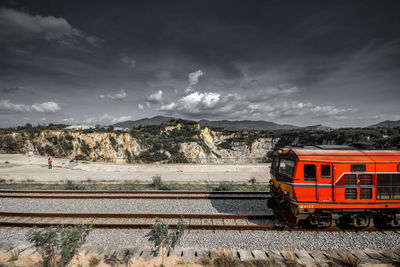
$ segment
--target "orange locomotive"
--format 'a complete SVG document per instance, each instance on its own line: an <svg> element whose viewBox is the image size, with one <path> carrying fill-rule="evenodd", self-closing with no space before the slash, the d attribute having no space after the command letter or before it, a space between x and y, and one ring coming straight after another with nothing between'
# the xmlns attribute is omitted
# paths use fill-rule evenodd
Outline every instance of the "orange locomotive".
<svg viewBox="0 0 400 267"><path fill-rule="evenodd" d="M270 184L271 198L268 202L268 206L277 210L293 225L309 225L319 227L326 227L338 225L344 225L357 227L376 226L400 226L400 151L358 150L348 146L320 145L322 146L295 147L282 149L274 153L271 168L271 177Z"/></svg>

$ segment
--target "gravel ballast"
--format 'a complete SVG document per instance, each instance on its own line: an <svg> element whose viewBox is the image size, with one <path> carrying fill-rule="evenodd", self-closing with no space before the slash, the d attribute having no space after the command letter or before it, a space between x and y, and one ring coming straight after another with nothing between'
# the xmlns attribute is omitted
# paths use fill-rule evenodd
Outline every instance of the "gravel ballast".
<svg viewBox="0 0 400 267"><path fill-rule="evenodd" d="M240 232L236 231L219 231L215 232L211 231L193 231L186 232L179 247L190 247L198 249L204 248L208 249L221 247L228 248L252 250L259 249L264 249L268 250L289 248L311 250L329 250L334 249L343 250L382 249L396 249L400 248L400 234L391 231L386 233L378 232L315 232L285 232L271 231L267 232L259 231L244 231ZM133 247L137 246L141 247L150 245L145 235L148 231L126 230L94 230L89 234L85 246L104 247ZM4 228L0 228L0 240L13 243L17 243L24 242L28 229Z"/></svg>
<svg viewBox="0 0 400 267"><path fill-rule="evenodd" d="M169 213L192 214L241 214L245 215L260 214L273 214L272 210L267 207L267 200L195 200L153 199L92 199L88 200L80 199L24 199L2 198L0 201L0 212L48 212L71 213Z"/></svg>

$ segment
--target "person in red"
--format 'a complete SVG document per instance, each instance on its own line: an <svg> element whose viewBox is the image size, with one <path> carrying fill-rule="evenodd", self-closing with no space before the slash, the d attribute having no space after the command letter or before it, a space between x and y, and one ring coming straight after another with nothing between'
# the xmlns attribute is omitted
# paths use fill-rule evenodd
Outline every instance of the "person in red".
<svg viewBox="0 0 400 267"><path fill-rule="evenodd" d="M48 161L48 169L52 169L52 160L49 156Z"/></svg>

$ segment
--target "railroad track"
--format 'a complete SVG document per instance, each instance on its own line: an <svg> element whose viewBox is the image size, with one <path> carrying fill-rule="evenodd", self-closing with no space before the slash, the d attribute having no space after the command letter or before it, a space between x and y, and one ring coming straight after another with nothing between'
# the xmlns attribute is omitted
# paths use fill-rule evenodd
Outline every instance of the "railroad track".
<svg viewBox="0 0 400 267"><path fill-rule="evenodd" d="M183 219L188 225L188 230L223 230L228 231L232 230L247 231L273 231L334 232L393 231L400 232L395 228L385 228L385 229L373 227L361 228L348 228L332 227L319 229L313 228L293 228L282 225L265 225L266 221L275 219L275 215L243 215L221 214L132 214L90 213L31 213L9 212L0 212L0 227L46 227L60 225L71 226L79 224L87 224L96 229L150 229L156 217L165 220L172 228L176 227L178 220Z"/></svg>
<svg viewBox="0 0 400 267"><path fill-rule="evenodd" d="M9 212L0 212L0 226L15 227L45 227L57 225L91 224L93 228L114 229L149 229L153 224L155 218L165 219L171 227L175 227L179 219L183 219L188 225L188 229L193 230L273 230L273 226L259 225L259 223L274 219L274 215L237 215L215 214L133 214L89 213L31 213Z"/></svg>
<svg viewBox="0 0 400 267"><path fill-rule="evenodd" d="M248 200L258 200L267 199L270 197L269 193L260 191L164 191L106 191L68 190L0 190L0 198L33 198L68 199L225 199Z"/></svg>

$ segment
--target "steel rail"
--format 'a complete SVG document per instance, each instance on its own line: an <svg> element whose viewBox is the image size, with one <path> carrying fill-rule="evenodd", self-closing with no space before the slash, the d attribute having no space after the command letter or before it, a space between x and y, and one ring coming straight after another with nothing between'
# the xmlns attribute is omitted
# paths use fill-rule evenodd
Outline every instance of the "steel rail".
<svg viewBox="0 0 400 267"><path fill-rule="evenodd" d="M25 193L48 194L67 194L65 193L74 194L183 194L187 195L194 194L218 194L223 195L230 194L243 195L266 194L270 193L266 191L196 191L174 190L175 191L169 190L144 190L140 191L128 190L95 190L18 190L0 189L0 193Z"/></svg>
<svg viewBox="0 0 400 267"><path fill-rule="evenodd" d="M246 215L224 214L174 214L142 213L138 214L124 213L38 213L26 212L28 213L20 212L0 212L0 217L59 217L82 218L168 218L173 219L173 218L204 219L263 219L273 219L276 217L273 215L266 215L262 214L258 215Z"/></svg>
<svg viewBox="0 0 400 267"><path fill-rule="evenodd" d="M0 198L14 198L57 199L221 199L250 200L264 200L269 199L270 195L266 192L255 192L245 191L241 192L225 191L218 191L214 192L204 191L74 191L70 190L54 191L19 190L0 190Z"/></svg>
<svg viewBox="0 0 400 267"><path fill-rule="evenodd" d="M252 197L236 196L218 196L214 195L196 196L187 196L179 195L175 196L169 195L170 196L140 195L135 195L131 196L127 195L103 195L105 196L99 195L13 195L7 194L9 195L0 195L0 198L20 198L43 199L182 199L212 199L219 200L217 199L224 200L230 199L237 200L266 200L270 198L267 196L256 196Z"/></svg>

